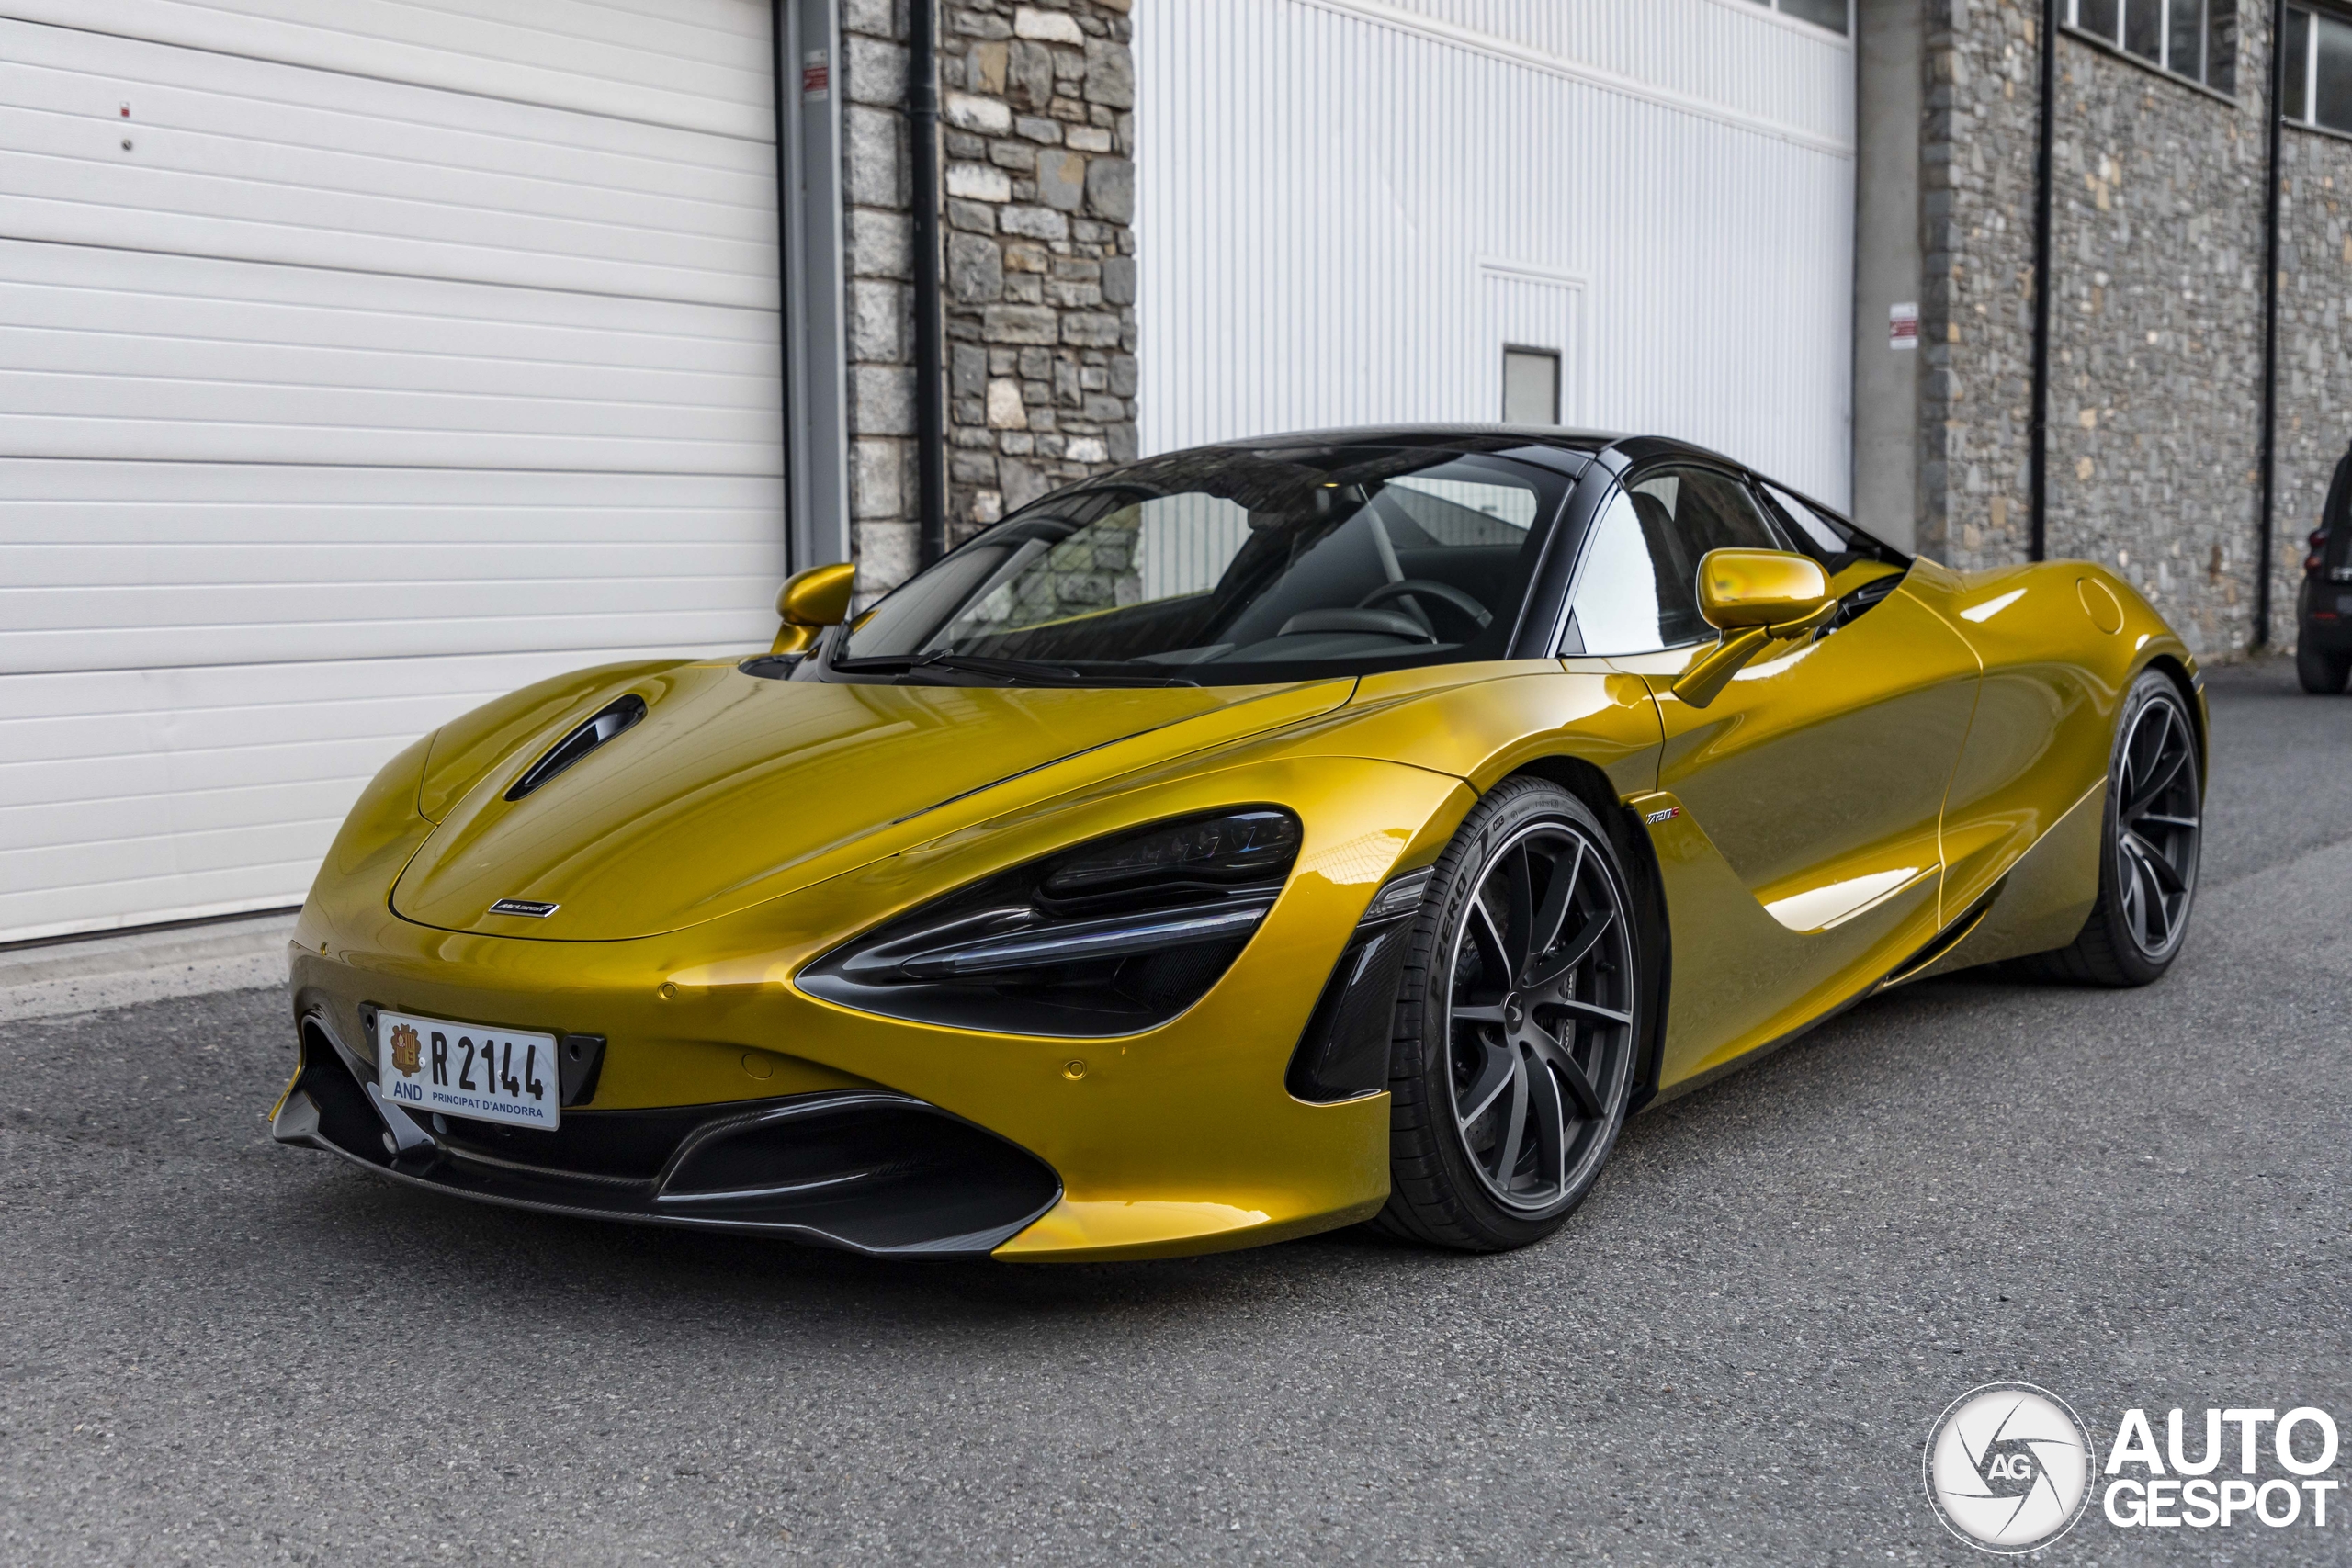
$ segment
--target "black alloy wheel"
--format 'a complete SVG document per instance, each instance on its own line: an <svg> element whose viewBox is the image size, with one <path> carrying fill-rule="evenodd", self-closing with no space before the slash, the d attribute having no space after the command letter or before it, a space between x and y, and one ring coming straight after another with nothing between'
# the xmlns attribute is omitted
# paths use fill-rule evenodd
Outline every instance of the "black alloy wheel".
<svg viewBox="0 0 2352 1568"><path fill-rule="evenodd" d="M1509 780L1476 807L1440 862L1414 928L1399 998L1399 1043L1392 1082L1392 1195L1379 1223L1392 1234L1471 1251L1525 1246L1554 1232L1590 1188L1621 1128L1635 1073L1641 1005L1640 936L1621 855L1601 824L1575 795L1544 780Z"/></svg>
<svg viewBox="0 0 2352 1568"><path fill-rule="evenodd" d="M2197 736L2185 698L2169 676L2153 669L2140 675L2121 705L2109 775L2098 901L2074 944L2032 962L2044 972L2081 983L2123 987L2148 984L2161 976L2177 955L2185 936L2196 886L2201 833L2202 784Z"/></svg>

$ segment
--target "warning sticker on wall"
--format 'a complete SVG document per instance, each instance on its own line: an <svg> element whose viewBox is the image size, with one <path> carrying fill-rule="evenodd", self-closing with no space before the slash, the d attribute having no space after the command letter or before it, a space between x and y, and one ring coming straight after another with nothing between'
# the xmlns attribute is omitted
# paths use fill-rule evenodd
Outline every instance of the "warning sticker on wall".
<svg viewBox="0 0 2352 1568"><path fill-rule="evenodd" d="M1916 303L1902 303L1890 306L1889 347L1894 350L1917 350L1919 339L1919 323L1918 308Z"/></svg>

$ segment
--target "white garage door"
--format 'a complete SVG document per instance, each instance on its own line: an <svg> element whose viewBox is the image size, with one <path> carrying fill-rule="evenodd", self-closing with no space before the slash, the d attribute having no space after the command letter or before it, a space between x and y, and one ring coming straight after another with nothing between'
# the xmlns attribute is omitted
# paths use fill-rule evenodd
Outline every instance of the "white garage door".
<svg viewBox="0 0 2352 1568"><path fill-rule="evenodd" d="M0 0L0 942L297 903L344 810L373 769L410 739L489 695L565 668L644 652L764 642L784 564L774 118L767 0Z"/></svg>

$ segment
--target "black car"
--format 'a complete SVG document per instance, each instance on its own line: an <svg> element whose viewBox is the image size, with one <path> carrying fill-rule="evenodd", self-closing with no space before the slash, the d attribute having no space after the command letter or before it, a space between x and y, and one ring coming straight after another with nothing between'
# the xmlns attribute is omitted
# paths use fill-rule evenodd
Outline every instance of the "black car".
<svg viewBox="0 0 2352 1568"><path fill-rule="evenodd" d="M2298 600L2297 671L2303 690L2315 694L2342 694L2352 672L2352 526L2347 526L2347 513L2352 513L2352 450L2337 465L2324 502L2320 527L2310 534L2303 581Z"/></svg>

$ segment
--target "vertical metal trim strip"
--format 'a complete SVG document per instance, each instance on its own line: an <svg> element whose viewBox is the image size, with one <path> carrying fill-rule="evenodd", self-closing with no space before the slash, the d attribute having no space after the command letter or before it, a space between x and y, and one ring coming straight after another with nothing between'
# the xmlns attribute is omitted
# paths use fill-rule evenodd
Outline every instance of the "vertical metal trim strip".
<svg viewBox="0 0 2352 1568"><path fill-rule="evenodd" d="M913 245L914 326L920 565L927 566L939 559L946 548L944 379L940 222L943 194L940 178L936 40L937 18L934 0L910 0L910 45L908 97L912 152L911 235Z"/></svg>
<svg viewBox="0 0 2352 1568"><path fill-rule="evenodd" d="M2258 467L2259 498L2256 599L2251 650L2262 649L2270 642L2272 559L2275 525L2275 456L2277 383L2277 337L2281 207L2281 167L2283 124L2283 0L2272 0L2267 86L2265 103L2267 125L2263 342L2263 375Z"/></svg>
<svg viewBox="0 0 2352 1568"><path fill-rule="evenodd" d="M786 14L790 0L771 0L770 7L776 211L779 358L780 523L787 575L811 563L797 559L797 536L800 532L797 491L801 465L796 460L794 431L800 406L797 382L801 333L796 330L795 257L799 254L795 148L797 139L790 133L798 98L797 81L790 74L794 62L792 18Z"/></svg>
<svg viewBox="0 0 2352 1568"><path fill-rule="evenodd" d="M2030 513L2029 560L2039 562L2046 558L2048 496L2048 417L2052 296L2052 230L2054 220L2054 135L2058 0L2044 0L2041 9L2039 69L2040 87L2035 175L2034 294L2030 433Z"/></svg>

